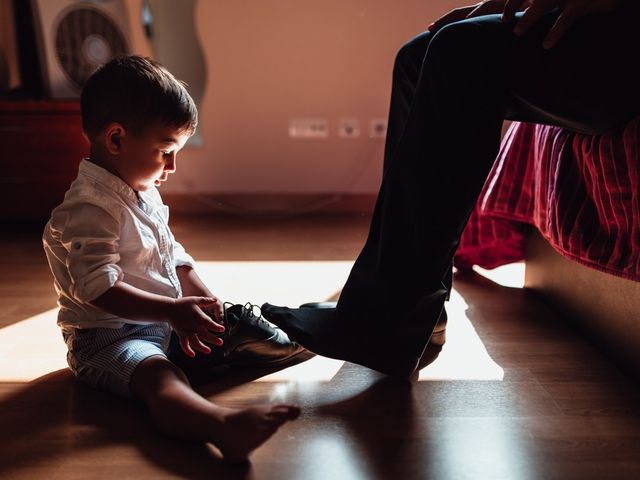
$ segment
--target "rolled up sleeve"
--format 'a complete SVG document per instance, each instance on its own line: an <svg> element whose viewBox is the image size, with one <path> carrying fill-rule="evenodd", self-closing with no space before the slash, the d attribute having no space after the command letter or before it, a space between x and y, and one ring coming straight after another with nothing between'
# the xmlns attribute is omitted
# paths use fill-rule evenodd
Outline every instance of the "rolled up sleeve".
<svg viewBox="0 0 640 480"><path fill-rule="evenodd" d="M72 297L81 302L89 302L97 298L109 289L119 280L123 279L123 271L118 265L120 258L118 251L120 236L120 227L119 222L113 212L109 212L99 206L84 203L59 214L66 218L61 219L64 225L61 241L68 253L66 261L71 283L69 291Z"/></svg>
<svg viewBox="0 0 640 480"><path fill-rule="evenodd" d="M189 266L193 268L195 267L195 260L189 255L181 244L172 237L173 245L173 251L174 263L176 268L182 266Z"/></svg>

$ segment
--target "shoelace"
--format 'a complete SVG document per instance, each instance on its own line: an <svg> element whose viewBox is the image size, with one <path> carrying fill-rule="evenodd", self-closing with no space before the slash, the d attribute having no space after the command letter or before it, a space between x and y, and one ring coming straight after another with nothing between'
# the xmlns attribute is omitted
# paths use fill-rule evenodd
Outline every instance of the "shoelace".
<svg viewBox="0 0 640 480"><path fill-rule="evenodd" d="M249 302L247 302L242 306L243 312L247 312L247 315L258 323L263 324L270 326L272 326L262 318L261 312L261 308L257 305L253 304ZM227 309L235 305L231 302L224 302L223 305L225 323L227 323L227 313L226 315ZM228 327L233 328L231 325Z"/></svg>

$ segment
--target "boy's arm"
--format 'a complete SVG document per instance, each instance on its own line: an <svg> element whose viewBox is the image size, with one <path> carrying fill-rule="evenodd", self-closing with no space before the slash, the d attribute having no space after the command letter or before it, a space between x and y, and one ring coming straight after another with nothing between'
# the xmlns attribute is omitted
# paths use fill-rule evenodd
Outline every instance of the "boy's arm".
<svg viewBox="0 0 640 480"><path fill-rule="evenodd" d="M207 306L203 309L209 314L212 315L216 320L221 321L223 314L222 302L210 291L197 274L195 270L189 265L181 265L176 268L176 272L181 285L181 288L184 296L201 296L214 299L218 301Z"/></svg>
<svg viewBox="0 0 640 480"><path fill-rule="evenodd" d="M117 281L111 288L90 303L107 312L122 318L147 322L170 322L172 314L171 311L175 306L175 299L169 297L147 292L121 281Z"/></svg>
<svg viewBox="0 0 640 480"><path fill-rule="evenodd" d="M215 345L221 345L222 341L213 334L224 332L224 327L213 320L202 310L212 308L220 302L216 299L206 296L189 296L176 299L147 292L121 281L117 281L112 287L90 303L107 312L123 318L148 322L166 322L170 324L180 339L181 346L188 356L195 356L194 349L203 353L210 353L211 349L200 340L204 340Z"/></svg>
<svg viewBox="0 0 640 480"><path fill-rule="evenodd" d="M176 268L176 272L181 285L182 291L184 296L195 295L208 296L213 297L213 295L199 277L193 268L189 265L182 265L177 267Z"/></svg>
<svg viewBox="0 0 640 480"><path fill-rule="evenodd" d="M186 251L182 244L178 241L169 228L170 239L173 246L174 261L177 275L180 283L183 296L204 296L217 299L200 278L194 269L195 261ZM223 313L222 302L219 302L204 310L210 315L218 321L222 321Z"/></svg>

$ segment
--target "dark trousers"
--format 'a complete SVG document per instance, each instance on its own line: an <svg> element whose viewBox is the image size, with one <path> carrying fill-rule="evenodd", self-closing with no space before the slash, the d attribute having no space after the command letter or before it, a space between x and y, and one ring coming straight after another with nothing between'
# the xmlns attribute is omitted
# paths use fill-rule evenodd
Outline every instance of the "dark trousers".
<svg viewBox="0 0 640 480"><path fill-rule="evenodd" d="M623 9L610 14L581 18L554 49L544 50L541 42L556 18L556 13L548 14L526 36L518 37L512 33L513 25L503 24L499 15L480 17L451 24L434 33L424 33L401 48L395 61L383 177L367 241L355 263L338 303L340 318L359 319L366 328L412 336L416 353L425 347L440 313L445 296L433 294L450 288L451 265L461 234L498 152L503 119L550 124L589 134L599 134L619 127L640 113L640 84L637 72L640 61L640 30L637 26L638 2L631 1ZM422 315L421 327L404 329L405 324Z"/></svg>

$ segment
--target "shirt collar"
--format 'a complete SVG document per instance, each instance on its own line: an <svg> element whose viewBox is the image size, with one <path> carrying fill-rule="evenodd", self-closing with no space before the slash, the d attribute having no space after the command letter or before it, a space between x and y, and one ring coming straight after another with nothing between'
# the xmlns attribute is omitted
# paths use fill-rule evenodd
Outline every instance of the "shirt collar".
<svg viewBox="0 0 640 480"><path fill-rule="evenodd" d="M137 203L138 201L138 197L135 191L125 182L105 169L92 162L89 158L85 158L80 162L79 169L79 174L90 178L104 185L115 192Z"/></svg>

